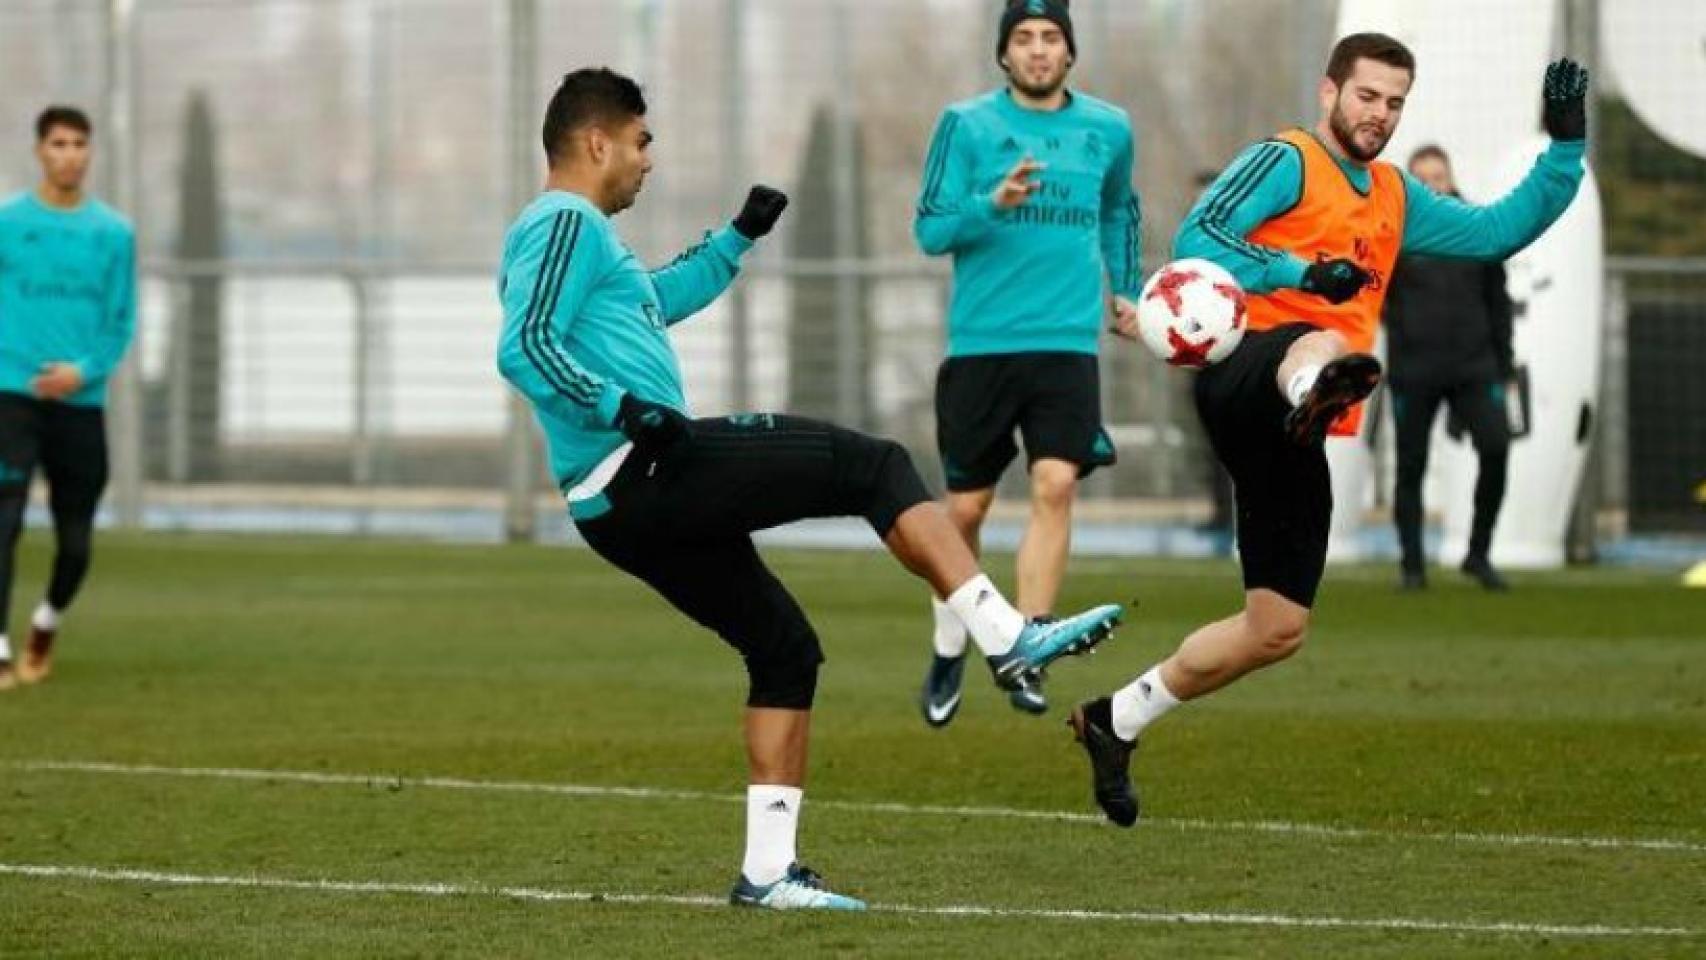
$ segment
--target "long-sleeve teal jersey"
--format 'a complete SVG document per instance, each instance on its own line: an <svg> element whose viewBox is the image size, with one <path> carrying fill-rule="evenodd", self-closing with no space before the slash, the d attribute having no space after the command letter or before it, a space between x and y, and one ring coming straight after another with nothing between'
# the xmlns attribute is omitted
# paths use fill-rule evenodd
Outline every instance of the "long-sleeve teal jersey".
<svg viewBox="0 0 1706 960"><path fill-rule="evenodd" d="M914 225L915 237L925 254L953 256L953 288L948 321L949 357L1043 351L1095 354L1105 313L1104 290L1133 298L1140 292L1140 205L1132 186L1134 135L1124 110L1074 90L1059 111L1036 111L1022 108L1005 88L948 107L938 122L926 162ZM1032 179L1041 186L1023 205L1003 211L994 205L993 194L1010 170L1027 155L1044 166Z"/></svg>
<svg viewBox="0 0 1706 960"><path fill-rule="evenodd" d="M1259 294L1300 286L1307 263L1290 253L1256 245L1244 239L1264 222L1284 213L1297 203L1303 182L1303 165L1296 146L1277 140L1265 140L1247 147L1201 196L1177 231L1172 251L1176 258L1207 258L1231 272L1248 293ZM1553 141L1539 157L1525 178L1503 198L1481 207L1435 192L1404 171L1405 212L1401 253L1472 259L1502 260L1531 243L1567 209L1583 178L1584 141ZM1337 164L1359 191L1367 194L1371 176L1367 168L1339 159Z"/></svg>
<svg viewBox="0 0 1706 960"><path fill-rule="evenodd" d="M83 378L83 387L63 400L74 405L99 407L105 404L108 380L130 344L135 328L135 240L132 226L114 210L92 198L71 209L50 208L32 193L21 194L0 205L0 392L31 395L31 382L47 363L75 364Z"/></svg>
<svg viewBox="0 0 1706 960"><path fill-rule="evenodd" d="M608 217L581 195L552 190L541 195L520 214L507 233L497 288L504 315L497 356L500 373L531 402L547 438L554 477L564 489L582 481L590 470L625 441L613 423L624 393L688 412L679 364L666 328L704 308L729 286L752 242L728 226L716 231L664 268L648 271L617 235Z"/></svg>

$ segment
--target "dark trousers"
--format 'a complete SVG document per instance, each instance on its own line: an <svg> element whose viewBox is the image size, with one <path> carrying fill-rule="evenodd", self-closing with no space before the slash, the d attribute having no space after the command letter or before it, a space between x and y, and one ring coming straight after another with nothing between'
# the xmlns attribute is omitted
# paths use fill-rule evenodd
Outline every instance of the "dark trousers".
<svg viewBox="0 0 1706 960"><path fill-rule="evenodd" d="M612 564L648 584L683 613L714 632L743 656L751 678L748 706L801 710L811 708L817 666L823 659L817 635L793 596L764 564L749 534L808 517L863 516L880 538L887 536L903 512L932 499L907 454L897 443L805 418L763 414L694 420L692 441L659 454L632 453L605 490L606 510L575 521L586 543Z"/></svg>
<svg viewBox="0 0 1706 960"><path fill-rule="evenodd" d="M1422 484L1428 461L1430 435L1435 417L1442 402L1449 407L1451 416L1468 430L1479 460L1468 558L1484 560L1487 556L1494 528L1505 492L1510 436L1503 383L1478 381L1451 385L1394 385L1391 390L1396 424L1397 474L1394 501L1394 514L1402 552L1403 570L1418 572L1423 569L1422 531Z"/></svg>
<svg viewBox="0 0 1706 960"><path fill-rule="evenodd" d="M15 546L23 525L31 479L38 463L46 477L57 547L46 599L61 611L70 606L90 567L95 514L109 474L103 411L96 407L83 407L0 392L0 633L6 633L14 573Z"/></svg>

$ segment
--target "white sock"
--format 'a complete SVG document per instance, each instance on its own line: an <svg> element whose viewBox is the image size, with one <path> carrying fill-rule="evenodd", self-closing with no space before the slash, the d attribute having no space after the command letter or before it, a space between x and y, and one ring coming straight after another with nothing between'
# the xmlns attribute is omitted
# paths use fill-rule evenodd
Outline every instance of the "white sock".
<svg viewBox="0 0 1706 960"><path fill-rule="evenodd" d="M47 601L43 599L34 612L32 618L32 625L39 630L51 632L59 630L61 620L61 612L57 610Z"/></svg>
<svg viewBox="0 0 1706 960"><path fill-rule="evenodd" d="M766 886L783 878L789 866L796 862L796 840L798 819L804 791L796 787L776 785L749 785L747 792L747 817L746 848L741 872L747 880L755 885Z"/></svg>
<svg viewBox="0 0 1706 960"><path fill-rule="evenodd" d="M1112 698L1112 725L1116 735L1127 741L1134 740L1151 723L1181 703L1162 681L1160 665L1156 665L1137 680L1115 693Z"/></svg>
<svg viewBox="0 0 1706 960"><path fill-rule="evenodd" d="M9 662L11 659L11 650L8 637L4 634L0 634L0 662Z"/></svg>
<svg viewBox="0 0 1706 960"><path fill-rule="evenodd" d="M1291 405L1295 407L1300 404L1303 398L1315 383L1322 369L1322 364L1310 364L1296 371L1287 383L1286 396Z"/></svg>
<svg viewBox="0 0 1706 960"><path fill-rule="evenodd" d="M936 654L941 657L955 658L965 655L968 638L966 627L959 617L947 603L932 597L932 609L934 621L933 646Z"/></svg>
<svg viewBox="0 0 1706 960"><path fill-rule="evenodd" d="M1026 623L1026 618L1003 597L986 575L980 573L955 590L947 599L947 604L964 624L972 639L986 656L998 656L1010 652Z"/></svg>

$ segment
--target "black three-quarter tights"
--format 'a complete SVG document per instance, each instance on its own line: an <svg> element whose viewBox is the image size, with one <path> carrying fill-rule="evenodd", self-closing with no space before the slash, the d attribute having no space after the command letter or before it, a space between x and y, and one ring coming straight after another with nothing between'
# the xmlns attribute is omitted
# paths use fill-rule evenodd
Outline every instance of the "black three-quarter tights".
<svg viewBox="0 0 1706 960"><path fill-rule="evenodd" d="M57 545L47 599L59 611L69 607L89 570L94 519L108 472L103 410L42 400L0 392L0 632L7 632L15 567L16 542L21 532L31 478L38 463L46 476Z"/></svg>

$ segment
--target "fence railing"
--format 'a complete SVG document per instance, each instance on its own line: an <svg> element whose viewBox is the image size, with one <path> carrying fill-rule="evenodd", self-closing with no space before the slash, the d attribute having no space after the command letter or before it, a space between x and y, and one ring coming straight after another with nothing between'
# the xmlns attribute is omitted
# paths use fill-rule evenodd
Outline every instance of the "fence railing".
<svg viewBox="0 0 1706 960"><path fill-rule="evenodd" d="M148 500L225 495L240 488L298 497L302 491L442 491L444 503L502 500L519 516L550 493L530 416L516 416L492 358L500 320L490 264L466 261L420 264L303 260L299 261L149 262L144 267L134 388L114 390L114 427L137 430L135 462L115 458L114 501L121 520L139 521ZM949 286L945 264L917 259L784 261L760 258L730 294L673 333L697 414L778 408L810 413L896 437L908 446L928 476L939 476L934 447L933 392ZM1689 391L1706 363L1706 259L1611 258L1607 267L1607 302L1599 428L1584 490L1578 553L1591 550L1592 537L1638 529L1691 529L1689 516L1648 489L1693 471L1706 481L1706 412ZM1103 510L1197 517L1209 493L1206 457L1182 375L1150 360L1139 348L1110 339L1103 354L1104 414L1123 462L1086 483L1085 499ZM823 311L819 294L854 297L859 309ZM1014 470L1000 492L1006 498L1023 497L1022 476ZM1666 377L1682 377L1656 393L1641 386ZM1634 370L1657 355L1676 365Z"/></svg>

